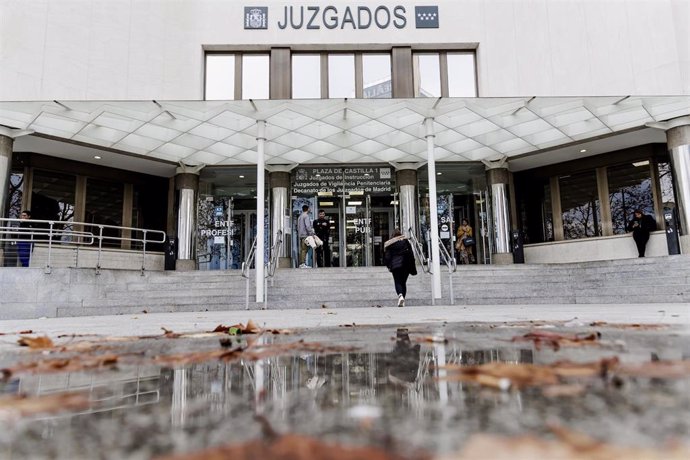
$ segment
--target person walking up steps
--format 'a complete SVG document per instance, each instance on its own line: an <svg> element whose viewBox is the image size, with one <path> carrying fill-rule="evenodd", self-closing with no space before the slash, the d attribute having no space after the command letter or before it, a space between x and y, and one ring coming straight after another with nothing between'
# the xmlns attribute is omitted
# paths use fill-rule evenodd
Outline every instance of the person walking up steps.
<svg viewBox="0 0 690 460"><path fill-rule="evenodd" d="M398 296L397 307L404 307L407 289L406 284L409 275L415 275L417 274L412 246L406 237L402 235L400 229L396 229L390 239L384 243L384 262L393 275L395 289Z"/></svg>

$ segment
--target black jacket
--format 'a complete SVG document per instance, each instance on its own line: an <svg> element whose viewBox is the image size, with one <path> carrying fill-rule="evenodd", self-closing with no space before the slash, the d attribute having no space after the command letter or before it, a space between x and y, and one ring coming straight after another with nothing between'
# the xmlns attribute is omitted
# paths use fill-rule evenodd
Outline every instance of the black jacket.
<svg viewBox="0 0 690 460"><path fill-rule="evenodd" d="M650 215L642 214L640 218L635 217L630 221L628 225L627 230L633 232L633 238L649 239L650 232L656 230L656 222Z"/></svg>
<svg viewBox="0 0 690 460"><path fill-rule="evenodd" d="M315 233L324 243L324 244L328 242L329 238L329 231L330 223L328 219L322 219L318 218L313 222L313 226Z"/></svg>
<svg viewBox="0 0 690 460"><path fill-rule="evenodd" d="M401 235L393 238L384 243L384 261L389 270L392 271L402 269L406 270L411 275L415 275L417 274L412 246L411 245L407 238Z"/></svg>

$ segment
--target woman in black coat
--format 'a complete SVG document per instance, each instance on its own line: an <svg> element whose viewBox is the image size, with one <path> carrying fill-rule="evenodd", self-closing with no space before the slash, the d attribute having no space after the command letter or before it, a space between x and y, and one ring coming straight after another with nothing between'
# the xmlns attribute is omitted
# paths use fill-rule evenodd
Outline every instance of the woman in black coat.
<svg viewBox="0 0 690 460"><path fill-rule="evenodd" d="M656 222L650 215L646 215L641 209L635 209L633 218L629 223L627 229L628 231L632 231L634 240L638 250L638 257L644 257L647 243L650 237L650 232L655 231L656 229Z"/></svg>
<svg viewBox="0 0 690 460"><path fill-rule="evenodd" d="M392 272L396 291L398 295L398 307L404 307L406 292L406 283L409 276L417 274L412 246L405 236L402 235L399 229L395 229L391 239L384 243L384 260L388 269Z"/></svg>

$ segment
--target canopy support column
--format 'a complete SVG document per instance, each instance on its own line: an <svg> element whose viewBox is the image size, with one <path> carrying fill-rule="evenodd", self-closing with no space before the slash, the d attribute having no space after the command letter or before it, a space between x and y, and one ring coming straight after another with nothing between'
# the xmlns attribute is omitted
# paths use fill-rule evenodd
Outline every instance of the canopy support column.
<svg viewBox="0 0 690 460"><path fill-rule="evenodd" d="M442 298L440 270L440 256L438 226L438 212L435 163L434 150L434 140L435 136L433 127L434 119L430 117L424 119L426 131L425 137L427 142L428 170L429 194L430 222L429 226L431 235L432 283L434 298Z"/></svg>
<svg viewBox="0 0 690 460"><path fill-rule="evenodd" d="M256 303L264 302L264 298L265 276L264 277L265 243L265 175L264 173L265 165L264 151L265 147L265 120L257 120L257 222L256 239L257 243L255 257L256 287Z"/></svg>

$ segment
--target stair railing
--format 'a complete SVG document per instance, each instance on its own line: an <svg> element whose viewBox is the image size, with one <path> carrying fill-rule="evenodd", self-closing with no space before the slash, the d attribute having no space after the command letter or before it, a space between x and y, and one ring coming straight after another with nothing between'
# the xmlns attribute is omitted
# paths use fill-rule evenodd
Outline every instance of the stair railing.
<svg viewBox="0 0 690 460"><path fill-rule="evenodd" d="M423 272L430 275L432 274L431 267L431 259L426 257L425 257L422 244L418 241L414 234L412 227L410 227L408 231L409 235L408 239L411 243L415 257L420 263L422 268ZM435 301L433 280L432 278L431 285L431 304L434 305ZM431 250L428 247L428 254L431 254Z"/></svg>
<svg viewBox="0 0 690 460"><path fill-rule="evenodd" d="M245 309L248 310L249 308L249 293L250 285L249 274L249 270L251 266L254 262L257 242L257 238L255 237L249 252L246 258L242 263L242 267L241 276L246 279L246 296Z"/></svg>
<svg viewBox="0 0 690 460"><path fill-rule="evenodd" d="M270 256L269 261L267 267L265 271L265 278L270 279L272 288L274 284L274 278L280 255L283 241L283 235L282 230L278 230L276 234L276 238L274 243L270 250ZM266 305L267 303L268 288L267 285L268 283L264 283L264 301Z"/></svg>
<svg viewBox="0 0 690 460"><path fill-rule="evenodd" d="M46 274L52 273L52 264L53 250L61 249L74 250L76 255L74 267L79 269L79 248L91 247L97 249L97 259L95 264L96 274L100 274L101 262L104 246L111 246L118 249L125 245L129 247L128 252L141 252L141 274L144 275L147 250L147 244L163 244L166 240L166 235L164 231L130 227L98 224L85 222L42 220L38 219L24 220L13 218L0 218L0 242L24 242L33 245L44 245L47 249L47 260L44 270ZM28 223L32 227L18 227L23 223ZM132 248L132 243L139 244L140 248Z"/></svg>
<svg viewBox="0 0 690 460"><path fill-rule="evenodd" d="M440 252L440 256L448 268L449 278L450 302L451 305L454 305L453 275L453 274L457 269L457 263L454 257L452 257L448 250L445 246L445 244L439 244Z"/></svg>
<svg viewBox="0 0 690 460"><path fill-rule="evenodd" d="M430 260L424 256L423 248L422 244L418 241L413 232L411 226L409 229L409 235L408 239L411 243L414 255L421 265L423 273L431 274L430 263L429 265Z"/></svg>

